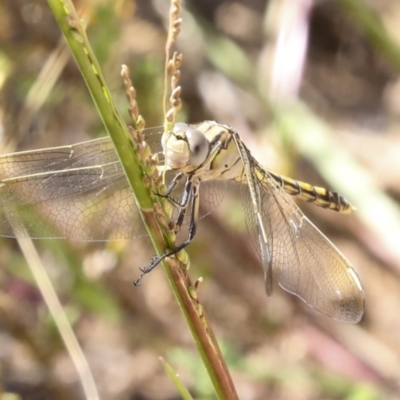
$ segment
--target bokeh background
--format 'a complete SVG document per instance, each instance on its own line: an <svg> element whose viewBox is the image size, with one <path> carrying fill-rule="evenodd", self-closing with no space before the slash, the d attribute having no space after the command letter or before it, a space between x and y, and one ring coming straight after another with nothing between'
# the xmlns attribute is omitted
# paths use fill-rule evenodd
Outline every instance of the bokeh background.
<svg viewBox="0 0 400 400"><path fill-rule="evenodd" d="M357 325L340 324L316 312L296 298L276 287L272 298L266 298L261 268L243 223L238 201L229 197L210 215L201 222L197 237L189 247L192 278L204 277L199 296L220 342L241 399L400 399L400 137L399 133L400 113L400 4L394 0L365 1L205 0L186 0L183 15L183 29L177 46L184 56L181 85L184 104L181 118L193 123L210 119L234 126L260 163L283 174L340 191L356 205L358 211L347 217L300 202L301 209L350 259L363 282L366 299L364 319ZM161 267L147 276L139 289L131 284L153 253L147 239L104 243L84 243L61 241L34 241L90 365L101 399L179 399L158 358L165 357L197 399L214 399L213 390ZM0 144L2 153L68 144L105 135L101 121L45 0L0 0ZM84 395L77 374L15 240L0 239L0 396L11 393L22 399L83 399ZM120 64L128 64L147 126L162 125L163 70L168 0L83 0L73 2L87 25L87 33L118 106L127 118L127 103L120 74Z"/></svg>

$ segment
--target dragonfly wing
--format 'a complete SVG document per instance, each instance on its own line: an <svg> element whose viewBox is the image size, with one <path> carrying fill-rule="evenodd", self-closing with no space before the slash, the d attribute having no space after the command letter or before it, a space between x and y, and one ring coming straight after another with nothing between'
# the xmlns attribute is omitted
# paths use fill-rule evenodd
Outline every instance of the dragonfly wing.
<svg viewBox="0 0 400 400"><path fill-rule="evenodd" d="M364 293L360 282L356 273L350 264L335 246L313 225L292 200L265 171L261 170L256 163L251 167L257 179L260 196L263 227L266 233L272 264L273 277L284 290L296 295L308 304L319 311L339 321L356 323L361 319L364 308ZM250 216L250 205L243 202L247 224L253 240L259 253L261 244L257 239L256 219Z"/></svg>
<svg viewBox="0 0 400 400"><path fill-rule="evenodd" d="M0 235L10 237L22 237L27 235L33 238L67 238L75 240L92 240L96 241L120 239L129 239L133 237L141 236L141 222L132 192L119 162L115 162L110 164L89 168L59 171L16 178L7 179L0 182Z"/></svg>
<svg viewBox="0 0 400 400"><path fill-rule="evenodd" d="M91 167L118 161L118 157L110 137L106 137L95 139L71 145L13 153L9 154L0 155L0 179L46 172L63 170L73 168ZM161 149L161 137L160 128L145 129L145 140L150 146L153 153L158 153Z"/></svg>
<svg viewBox="0 0 400 400"><path fill-rule="evenodd" d="M227 186L227 181L223 180L220 181L216 180L211 180L207 181L202 181L200 185L199 195L200 199L200 207L198 219L202 219L214 211L218 207L225 197ZM177 203L181 203L184 191L186 179L182 179L171 195L172 199ZM191 216L190 212L186 212L182 227L184 228L188 228L190 224L192 216ZM177 217L179 210L177 207L174 211L173 218ZM167 176L167 182L171 180L173 176L171 172Z"/></svg>
<svg viewBox="0 0 400 400"><path fill-rule="evenodd" d="M120 239L127 239L144 235L141 218L138 213L134 198L119 161L113 145L109 137L105 137L73 145L11 154L0 156L0 236L12 237L53 238L66 238L78 240L98 241ZM157 152L160 148L160 134L154 131L147 137Z"/></svg>
<svg viewBox="0 0 400 400"><path fill-rule="evenodd" d="M200 207L199 218L204 218L216 209L220 204L223 200L225 196L226 186L226 181L222 180L210 180L208 181L201 182L201 187L199 192L200 198Z"/></svg>
<svg viewBox="0 0 400 400"><path fill-rule="evenodd" d="M96 139L80 143L74 145L28 151L2 155L0 157L0 177L5 179L13 177L29 175L53 171L58 171L70 168L89 167L106 163L112 162L117 160L117 156L110 138L106 137L104 138Z"/></svg>
<svg viewBox="0 0 400 400"><path fill-rule="evenodd" d="M262 206L263 192L261 187L255 178L251 182L243 181L240 187L241 198L245 221L252 242L261 260L263 269L267 295L270 296L273 290L272 279L272 257L263 221L261 220L263 212ZM255 186L250 190L250 185Z"/></svg>

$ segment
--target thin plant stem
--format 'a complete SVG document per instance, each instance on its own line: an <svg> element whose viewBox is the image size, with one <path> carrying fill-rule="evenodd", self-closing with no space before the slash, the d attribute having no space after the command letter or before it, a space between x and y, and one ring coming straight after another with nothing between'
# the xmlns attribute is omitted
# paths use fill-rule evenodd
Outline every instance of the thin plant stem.
<svg viewBox="0 0 400 400"><path fill-rule="evenodd" d="M88 400L98 400L100 399L94 379L87 361L80 345L74 333L62 306L34 245L27 232L24 238L17 238L18 243L32 273L54 321L67 350L76 369L84 391L85 395Z"/></svg>
<svg viewBox="0 0 400 400"><path fill-rule="evenodd" d="M169 232L161 221L168 216L163 215L163 203L158 196L154 195L156 184L152 182L156 169L151 158L151 153L147 154L147 150L141 150L141 143L135 142L112 100L110 92L102 75L99 65L91 48L84 29L71 1L67 0L47 0L83 76L105 126L113 141L118 155L134 194L144 222L157 253L162 254L168 248L173 248L174 232ZM173 291L194 339L219 399L233 400L238 398L229 373L217 342L197 296L197 290L187 275L187 270L189 263L185 252L178 254L177 258L171 258L162 263Z"/></svg>

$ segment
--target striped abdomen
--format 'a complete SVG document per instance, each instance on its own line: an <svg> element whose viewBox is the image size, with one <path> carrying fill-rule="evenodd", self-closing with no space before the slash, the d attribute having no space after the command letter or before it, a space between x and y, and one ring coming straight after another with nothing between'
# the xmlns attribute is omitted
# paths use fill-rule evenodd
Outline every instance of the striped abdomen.
<svg viewBox="0 0 400 400"><path fill-rule="evenodd" d="M324 208L328 208L341 213L349 213L356 208L350 204L347 199L340 195L336 192L332 192L324 188L316 186L313 186L307 183L299 181L280 175L268 170L269 175L289 194L295 196L300 196L305 200L316 205Z"/></svg>

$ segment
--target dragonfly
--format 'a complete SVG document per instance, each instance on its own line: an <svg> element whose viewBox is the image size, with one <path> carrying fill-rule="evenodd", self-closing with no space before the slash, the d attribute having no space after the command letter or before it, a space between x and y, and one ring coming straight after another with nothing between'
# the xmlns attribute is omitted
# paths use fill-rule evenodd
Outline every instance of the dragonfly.
<svg viewBox="0 0 400 400"><path fill-rule="evenodd" d="M335 246L301 211L291 196L298 196L315 205L343 213L349 213L354 208L345 198L334 192L282 176L261 166L252 155L233 128L213 121L206 121L197 125L190 125L180 122L176 123L171 131L146 134L145 139L152 149L164 155L163 167L174 174L163 197L167 198L177 210L174 227L178 232L184 224L188 224L187 238L180 244L159 256L155 256L142 272L136 284L161 261L188 246L195 236L197 223L201 216L200 203L208 204L208 212L219 205L223 197L224 186L228 182L238 185L248 232L262 263L267 295L272 295L274 280L285 290L297 296L311 307L336 320L349 323L359 323L364 311L364 292L361 282L351 264ZM143 235L143 226L134 197L110 138L106 137L66 146L0 155L0 236L11 237L52 238L93 241L129 239Z"/></svg>

